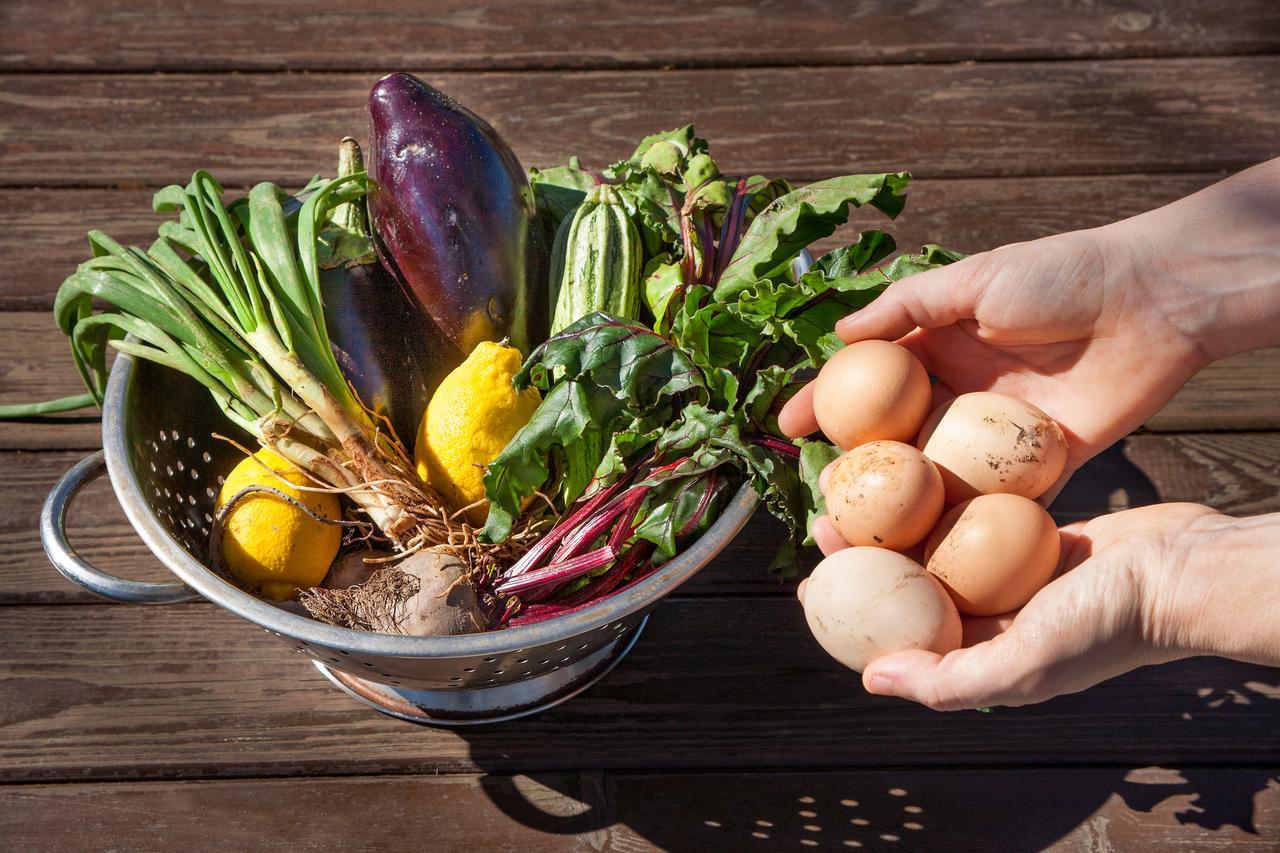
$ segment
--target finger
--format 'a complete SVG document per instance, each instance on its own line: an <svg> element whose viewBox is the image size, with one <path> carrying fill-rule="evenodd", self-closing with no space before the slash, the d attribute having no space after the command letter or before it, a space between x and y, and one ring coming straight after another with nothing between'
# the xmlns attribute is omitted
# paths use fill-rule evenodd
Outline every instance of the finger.
<svg viewBox="0 0 1280 853"><path fill-rule="evenodd" d="M829 556L839 551L850 547L837 531L834 526L826 516L820 516L813 521L812 534L816 544L825 556Z"/></svg>
<svg viewBox="0 0 1280 853"><path fill-rule="evenodd" d="M804 603L806 587L808 582L808 578L804 578L799 584L796 591L797 597L802 604Z"/></svg>
<svg viewBox="0 0 1280 853"><path fill-rule="evenodd" d="M973 316L974 299L965 282L972 280L970 273L979 262L974 257L947 267L926 271L895 282L867 306L839 321L834 331L846 343L868 339L896 340L905 336L916 328L939 328Z"/></svg>
<svg viewBox="0 0 1280 853"><path fill-rule="evenodd" d="M797 438L811 434L819 428L813 406L813 382L805 384L791 399L785 403L778 416L778 428L789 438Z"/></svg>
<svg viewBox="0 0 1280 853"><path fill-rule="evenodd" d="M820 493L825 496L830 479L831 474L834 466L838 460L836 460L825 465L819 476L818 483Z"/></svg>
<svg viewBox="0 0 1280 853"><path fill-rule="evenodd" d="M1043 668L1039 655L1022 640L1014 625L991 640L941 656L925 650L912 650L890 654L873 661L863 674L863 684L870 693L899 697L920 703L934 710L946 711L995 706L1018 706L1042 700L1052 695L1039 675Z"/></svg>
<svg viewBox="0 0 1280 853"><path fill-rule="evenodd" d="M1037 500L1046 509L1050 507L1053 502L1066 486L1075 471L1068 467L1062 474L1055 483L1050 486Z"/></svg>
<svg viewBox="0 0 1280 853"><path fill-rule="evenodd" d="M970 647L994 638L1008 629L1017 615L1017 611L1009 613L990 617L962 617L963 634L962 647Z"/></svg>
<svg viewBox="0 0 1280 853"><path fill-rule="evenodd" d="M1059 564L1054 576L1056 578L1080 565L1092 555L1093 547L1092 540L1084 534L1084 529L1089 522L1081 521L1069 524L1059 528L1060 540Z"/></svg>

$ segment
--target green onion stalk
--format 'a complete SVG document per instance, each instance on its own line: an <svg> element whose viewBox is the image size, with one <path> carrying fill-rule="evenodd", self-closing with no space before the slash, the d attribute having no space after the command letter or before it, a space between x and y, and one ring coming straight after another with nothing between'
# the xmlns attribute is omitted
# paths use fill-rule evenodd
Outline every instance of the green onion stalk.
<svg viewBox="0 0 1280 853"><path fill-rule="evenodd" d="M320 296L319 259L333 233L333 209L361 205L370 182L363 171L328 180L314 179L294 198L272 183L259 183L244 197L224 206L222 186L207 172L197 171L186 186L169 186L154 195L155 210L177 212L177 218L163 223L151 248L124 247L96 229L88 234L93 256L62 283L55 301L56 320L71 341L75 363L93 399L101 405L106 384L108 347L181 371L207 387L228 419L332 489L347 494L396 546L407 549L449 539L450 524L438 501L423 488L400 441L362 404L343 375L333 355ZM110 304L108 309L94 313L95 298Z"/></svg>

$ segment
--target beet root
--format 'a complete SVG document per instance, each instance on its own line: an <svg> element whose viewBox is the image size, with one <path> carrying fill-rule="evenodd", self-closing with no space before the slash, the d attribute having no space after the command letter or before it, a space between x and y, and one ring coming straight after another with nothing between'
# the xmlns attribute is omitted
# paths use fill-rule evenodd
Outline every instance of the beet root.
<svg viewBox="0 0 1280 853"><path fill-rule="evenodd" d="M310 614L321 621L354 629L413 636L443 636L475 633L485 630L487 623L465 561L444 551L424 550L390 567L375 569L364 582L342 589L313 588L304 592L301 599Z"/></svg>

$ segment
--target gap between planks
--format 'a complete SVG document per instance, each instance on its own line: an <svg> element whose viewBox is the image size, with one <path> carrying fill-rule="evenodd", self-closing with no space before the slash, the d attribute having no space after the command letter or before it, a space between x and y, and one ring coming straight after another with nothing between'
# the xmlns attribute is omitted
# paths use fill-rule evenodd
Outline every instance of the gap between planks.
<svg viewBox="0 0 1280 853"><path fill-rule="evenodd" d="M1109 55L1083 54L1079 55L1051 54L1040 56L921 58L884 58L865 62L837 59L812 58L802 61L783 59L772 61L719 61L703 63L670 62L659 64L632 63L591 65L557 64L495 66L477 61L473 64L412 64L415 73L444 73L461 76L476 76L508 73L526 75L582 75L603 72L665 74L731 71L772 71L780 69L861 69L948 66L1022 65L1029 66L1053 63L1065 63L1179 60L1193 61L1280 56L1279 39L1277 45L1217 52L1137 52ZM231 75L247 77L281 75L315 77L362 74L384 75L393 71L384 61L375 64L305 68L284 68L241 66L198 67L160 64L141 67L0 67L0 78L18 76L164 76L182 75L196 77Z"/></svg>

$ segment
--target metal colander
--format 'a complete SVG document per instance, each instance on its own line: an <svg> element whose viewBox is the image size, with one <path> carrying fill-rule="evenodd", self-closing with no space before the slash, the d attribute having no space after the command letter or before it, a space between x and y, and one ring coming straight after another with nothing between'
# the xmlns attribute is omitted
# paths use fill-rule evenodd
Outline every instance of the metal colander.
<svg viewBox="0 0 1280 853"><path fill-rule="evenodd" d="M194 381L169 369L121 356L112 369L103 411L103 450L77 464L51 491L42 509L41 536L49 558L64 576L89 590L116 600L139 603L169 603L206 599L254 623L315 662L322 672L349 693L388 713L408 719L439 724L460 724L501 720L532 713L569 698L605 674L630 650L652 606L711 560L735 536L754 511L757 499L749 484L743 486L712 527L667 566L624 592L570 615L542 623L476 635L447 637L406 637L351 630L324 624L258 599L213 573L205 561L215 498L224 476L239 459L239 451L211 435L230 429L208 392ZM66 539L65 519L69 503L82 487L106 469L119 502L142 540L181 582L160 584L123 580L96 569L77 556Z"/></svg>

